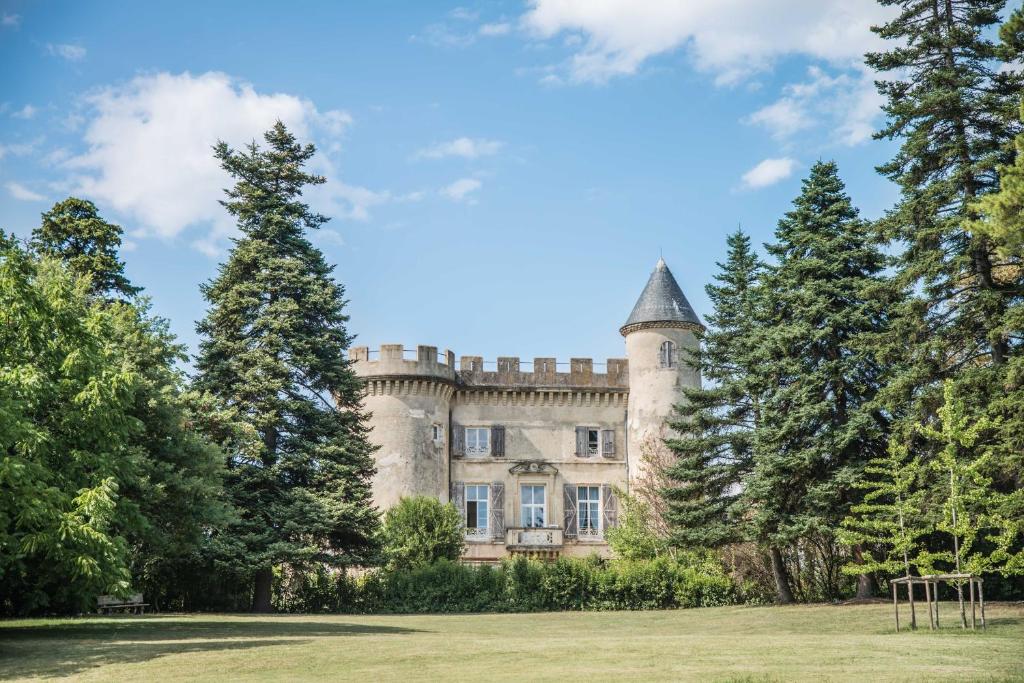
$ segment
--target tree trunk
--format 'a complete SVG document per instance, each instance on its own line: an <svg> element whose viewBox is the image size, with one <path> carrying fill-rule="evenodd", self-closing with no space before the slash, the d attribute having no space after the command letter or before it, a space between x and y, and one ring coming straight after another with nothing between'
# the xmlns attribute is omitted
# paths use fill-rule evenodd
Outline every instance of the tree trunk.
<svg viewBox="0 0 1024 683"><path fill-rule="evenodd" d="M862 573L858 575L856 597L858 599L871 599L874 595L874 587L872 577L869 573ZM856 564L863 564L863 555L861 545L853 545L852 550Z"/></svg>
<svg viewBox="0 0 1024 683"><path fill-rule="evenodd" d="M257 571L254 578L254 586L252 611L256 613L268 613L272 611L271 598L271 592L273 575L271 568L265 568Z"/></svg>
<svg viewBox="0 0 1024 683"><path fill-rule="evenodd" d="M786 570L780 550L773 546L770 550L772 569L775 580L777 593L777 602L780 604L790 604L794 602L793 595L789 585L788 574Z"/></svg>

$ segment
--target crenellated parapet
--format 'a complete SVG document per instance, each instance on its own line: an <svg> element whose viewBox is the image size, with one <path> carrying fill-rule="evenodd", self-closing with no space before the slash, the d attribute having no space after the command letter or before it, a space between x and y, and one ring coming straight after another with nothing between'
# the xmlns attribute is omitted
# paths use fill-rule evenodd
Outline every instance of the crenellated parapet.
<svg viewBox="0 0 1024 683"><path fill-rule="evenodd" d="M372 351L367 347L352 347L349 352L349 359L353 361L356 374L372 385L386 380L391 387L407 387L418 392L425 383L437 382L452 385L456 382L455 357L452 351L439 352L436 346L419 345L414 349L406 349L402 344L383 344L378 351Z"/></svg>

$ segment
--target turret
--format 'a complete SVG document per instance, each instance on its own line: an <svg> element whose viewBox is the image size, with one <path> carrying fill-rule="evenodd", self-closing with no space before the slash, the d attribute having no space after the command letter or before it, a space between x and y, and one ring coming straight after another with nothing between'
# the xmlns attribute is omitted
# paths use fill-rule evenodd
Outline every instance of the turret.
<svg viewBox="0 0 1024 683"><path fill-rule="evenodd" d="M435 346L419 346L414 350L406 350L400 345L381 345L379 352L372 352L366 347L353 347L350 352L355 371L365 383L364 407L370 412L371 442L380 447L374 456L377 469L373 482L373 502L383 511L395 504L401 496L428 495L446 502L449 488L448 451L450 404L456 376L454 355L450 350L440 354Z"/></svg>
<svg viewBox="0 0 1024 683"><path fill-rule="evenodd" d="M644 448L659 444L661 439L670 434L665 423L672 413L673 406L682 401L682 387L700 388L700 373L686 362L699 346L697 335L704 328L663 259L659 259L655 268L620 333L625 337L629 374L629 392L627 416L629 479L634 482L643 472Z"/></svg>

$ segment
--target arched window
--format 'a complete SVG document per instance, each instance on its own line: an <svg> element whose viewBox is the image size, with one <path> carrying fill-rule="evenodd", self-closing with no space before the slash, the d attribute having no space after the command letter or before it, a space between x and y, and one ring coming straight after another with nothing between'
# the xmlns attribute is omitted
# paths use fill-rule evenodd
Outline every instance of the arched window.
<svg viewBox="0 0 1024 683"><path fill-rule="evenodd" d="M666 341L661 344L660 351L660 364L662 368L671 368L675 366L675 346L673 342L669 341Z"/></svg>

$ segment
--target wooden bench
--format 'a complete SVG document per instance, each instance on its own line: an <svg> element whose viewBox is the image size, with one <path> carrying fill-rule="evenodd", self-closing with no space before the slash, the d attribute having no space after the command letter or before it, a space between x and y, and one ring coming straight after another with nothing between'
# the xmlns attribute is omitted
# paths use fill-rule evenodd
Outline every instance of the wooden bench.
<svg viewBox="0 0 1024 683"><path fill-rule="evenodd" d="M140 593L136 594L132 594L124 598L108 595L102 595L97 598L97 609L99 614L110 614L117 611L140 615L144 613L144 608L149 605L143 601L143 595Z"/></svg>

